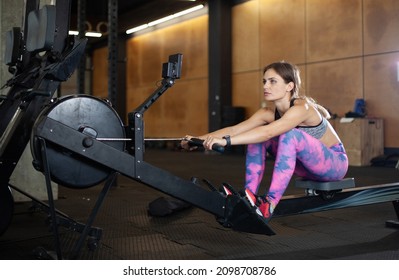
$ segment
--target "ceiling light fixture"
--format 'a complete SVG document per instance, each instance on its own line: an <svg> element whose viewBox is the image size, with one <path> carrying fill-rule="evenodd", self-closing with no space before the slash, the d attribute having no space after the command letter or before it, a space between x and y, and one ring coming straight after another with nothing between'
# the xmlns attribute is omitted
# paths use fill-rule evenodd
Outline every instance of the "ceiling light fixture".
<svg viewBox="0 0 399 280"><path fill-rule="evenodd" d="M129 29L126 32L126 34L131 34L138 31L142 30L148 27L154 26L161 23L174 19L201 9L205 6L202 4L197 6L196 6L186 10L168 16L139 26Z"/></svg>
<svg viewBox="0 0 399 280"><path fill-rule="evenodd" d="M168 21L176 17L173 16L175 15L171 15L164 17L148 23L148 26L154 26L161 23Z"/></svg>
<svg viewBox="0 0 399 280"><path fill-rule="evenodd" d="M102 33L98 32L86 32L85 35L87 37L94 37L98 38L102 36ZM67 33L69 33L69 35L79 35L79 32L77 31L71 30Z"/></svg>
<svg viewBox="0 0 399 280"><path fill-rule="evenodd" d="M125 32L128 34L130 34L144 29L148 27L148 24L145 24L132 28Z"/></svg>
<svg viewBox="0 0 399 280"><path fill-rule="evenodd" d="M85 35L87 37L96 37L98 38L102 36L102 34L98 32L86 32Z"/></svg>

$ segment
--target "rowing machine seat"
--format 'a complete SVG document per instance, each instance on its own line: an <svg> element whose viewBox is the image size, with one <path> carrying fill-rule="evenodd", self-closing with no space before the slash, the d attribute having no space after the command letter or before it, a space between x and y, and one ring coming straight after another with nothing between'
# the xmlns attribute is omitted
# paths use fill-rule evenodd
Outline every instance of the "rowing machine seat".
<svg viewBox="0 0 399 280"><path fill-rule="evenodd" d="M297 178L295 181L295 187L299 187L300 188L317 190L322 191L329 191L346 189L355 187L355 183L354 178L345 178L341 180L337 181L329 181L325 182L308 180L301 178Z"/></svg>

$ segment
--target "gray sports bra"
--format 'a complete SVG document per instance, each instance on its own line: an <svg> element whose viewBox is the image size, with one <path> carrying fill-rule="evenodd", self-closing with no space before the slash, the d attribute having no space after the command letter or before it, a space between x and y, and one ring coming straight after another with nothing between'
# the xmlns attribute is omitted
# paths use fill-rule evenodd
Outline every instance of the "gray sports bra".
<svg viewBox="0 0 399 280"><path fill-rule="evenodd" d="M326 122L328 122L326 118L322 117L322 120L318 125L314 126L297 126L296 128L301 130L314 137L318 139L320 139L325 133L327 129L328 123ZM280 114L279 113L276 108L275 113L275 120L277 120L281 118ZM292 99L290 103L290 107L292 107L294 104L295 99Z"/></svg>

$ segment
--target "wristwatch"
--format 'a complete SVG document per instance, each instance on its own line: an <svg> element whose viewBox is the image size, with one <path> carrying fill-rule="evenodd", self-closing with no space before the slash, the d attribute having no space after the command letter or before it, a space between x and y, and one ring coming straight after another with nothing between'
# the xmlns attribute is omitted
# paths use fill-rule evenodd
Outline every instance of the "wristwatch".
<svg viewBox="0 0 399 280"><path fill-rule="evenodd" d="M230 135L226 135L222 137L222 138L226 140L226 147L232 146L231 145L231 139Z"/></svg>

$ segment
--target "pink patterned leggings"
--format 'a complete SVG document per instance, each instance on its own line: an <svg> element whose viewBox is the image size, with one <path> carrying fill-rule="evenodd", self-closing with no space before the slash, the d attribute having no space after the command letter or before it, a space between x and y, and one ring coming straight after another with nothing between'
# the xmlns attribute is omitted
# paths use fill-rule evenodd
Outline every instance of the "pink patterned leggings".
<svg viewBox="0 0 399 280"><path fill-rule="evenodd" d="M346 175L348 168L348 159L344 148L341 143L327 148L321 141L296 128L285 133L262 143L248 145L246 157L246 168L245 187L249 189L257 195L259 187L262 180L266 163L266 155L268 153L275 157L275 162L270 186L268 191L266 197L274 209L282 197L294 173L298 176L312 180L321 181L327 181L340 180Z"/></svg>

